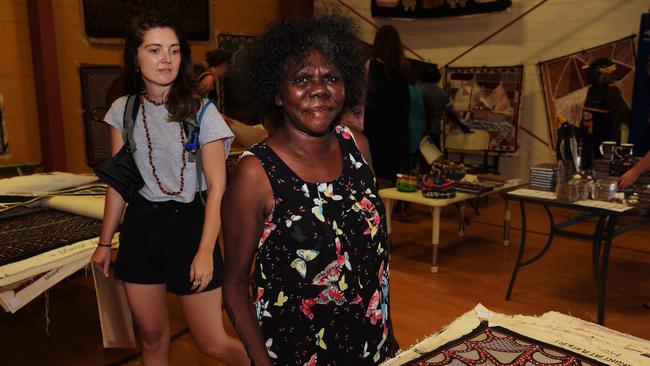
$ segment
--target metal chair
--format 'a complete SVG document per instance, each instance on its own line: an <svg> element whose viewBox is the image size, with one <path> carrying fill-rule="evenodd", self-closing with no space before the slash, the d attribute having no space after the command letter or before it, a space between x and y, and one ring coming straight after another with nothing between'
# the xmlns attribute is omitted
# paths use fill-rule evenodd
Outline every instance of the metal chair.
<svg viewBox="0 0 650 366"><path fill-rule="evenodd" d="M445 136L444 147L444 155L447 160L449 153L459 154L459 162L465 163L465 155L470 154L479 155L483 155L483 164L478 167L478 170L485 172L490 172L498 174L499 154L494 155L490 155L489 146L490 137L487 131L474 129L471 133L466 134L458 129L454 129ZM493 164L489 164L490 157L494 158Z"/></svg>

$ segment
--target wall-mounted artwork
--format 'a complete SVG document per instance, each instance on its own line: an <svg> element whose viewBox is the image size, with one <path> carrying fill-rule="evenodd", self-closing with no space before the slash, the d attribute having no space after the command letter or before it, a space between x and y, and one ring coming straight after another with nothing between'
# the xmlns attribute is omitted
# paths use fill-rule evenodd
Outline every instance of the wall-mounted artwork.
<svg viewBox="0 0 650 366"><path fill-rule="evenodd" d="M523 65L518 66L496 67L452 67L446 69L446 89L452 103L460 118L472 129L479 129L487 131L490 135L489 150L499 152L515 152L518 147L517 141L518 135L518 123L523 76ZM443 134L457 127L447 121Z"/></svg>
<svg viewBox="0 0 650 366"><path fill-rule="evenodd" d="M119 42L124 36L126 27L132 17L150 9L161 11L170 11L180 23L185 33L190 41L205 42L210 41L211 31L211 9L209 0L195 0L189 1L177 0L82 0L83 26L86 35L91 41L102 42Z"/></svg>
<svg viewBox="0 0 650 366"><path fill-rule="evenodd" d="M633 93L635 63L634 42L634 35L620 40L550 60L540 62L538 66L541 76L548 118L551 146L555 146L557 129L559 127L558 116L560 115L576 126L581 122L583 108L589 85L586 78L588 69L582 68L598 58L610 58L616 65L615 84L619 87L625 103L630 107Z"/></svg>
<svg viewBox="0 0 650 366"><path fill-rule="evenodd" d="M254 35L241 34L227 33L219 33L216 38L217 47L220 49L225 50L230 52L234 55L249 42L250 42L257 37Z"/></svg>
<svg viewBox="0 0 650 366"><path fill-rule="evenodd" d="M112 156L110 142L110 126L103 122L104 116L114 100L123 94L123 88L120 76L120 65L93 65L81 64L79 70L82 99L81 106L83 112L86 152L86 162L89 167L94 168Z"/></svg>
<svg viewBox="0 0 650 366"><path fill-rule="evenodd" d="M451 17L498 12L507 10L512 4L512 0L371 0L371 13L373 17L410 18L428 18Z"/></svg>

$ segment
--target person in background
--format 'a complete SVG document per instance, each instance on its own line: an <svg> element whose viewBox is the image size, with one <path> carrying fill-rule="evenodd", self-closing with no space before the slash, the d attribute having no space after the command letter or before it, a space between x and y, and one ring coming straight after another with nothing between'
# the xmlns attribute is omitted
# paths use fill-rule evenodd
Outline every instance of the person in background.
<svg viewBox="0 0 650 366"><path fill-rule="evenodd" d="M274 23L245 49L238 60L244 62L238 84L249 100L246 104L269 119L277 127L267 140L251 148L241 159L226 192L222 209L224 221L225 257L224 297L227 310L239 335L255 365L375 365L394 355L398 347L393 335L389 298L390 278L389 247L384 206L377 192L367 140L363 135L339 124L342 113L359 104L365 83L361 45L356 35L356 27L349 19L334 15L308 19L295 18ZM255 262L251 281L251 265Z"/></svg>
<svg viewBox="0 0 650 366"><path fill-rule="evenodd" d="M415 170L419 172L422 158L419 149L420 142L424 135L427 124L427 116L423 92L420 86L420 80L419 78L409 85L409 95L410 99L409 116L409 151L410 157L409 170Z"/></svg>
<svg viewBox="0 0 650 366"><path fill-rule="evenodd" d="M437 67L432 65L423 69L420 74L421 83L419 85L423 93L424 104L426 109L427 121L426 133L434 144L441 149L441 142L440 138L442 129L442 117L444 112L450 121L460 128L465 133L471 133L470 128L461 121L452 104L447 94L438 84L441 79L441 75Z"/></svg>
<svg viewBox="0 0 650 366"><path fill-rule="evenodd" d="M623 189L627 188L636 182L642 174L650 169L650 151L648 151L644 157L631 168L620 177L618 181L619 188Z"/></svg>
<svg viewBox="0 0 650 366"><path fill-rule="evenodd" d="M205 62L208 66L206 71L200 74L197 78L203 96L212 100L219 106L219 85L222 78L230 68L232 61L232 53L227 51L217 49L206 52L205 57ZM232 117L227 115L222 111L221 115L235 136L235 150L246 149L267 137L268 131L260 124L251 125L240 121Z"/></svg>
<svg viewBox="0 0 650 366"><path fill-rule="evenodd" d="M219 98L219 84L220 78L224 76L230 66L232 54L229 52L217 49L206 52L205 57L205 62L207 65L207 70L199 75L197 79L199 83L202 96L213 100L218 106Z"/></svg>
<svg viewBox="0 0 650 366"><path fill-rule="evenodd" d="M622 134L623 130L627 131L631 113L630 109L623 98L620 90L614 82L616 78L616 64L607 58L597 58L588 65L582 67L587 69L587 80L590 85L585 99L583 113L579 131L582 142L581 161L581 168L588 171L593 169L594 159L601 157L599 147L603 141L616 141L618 145L627 141L627 137Z"/></svg>
<svg viewBox="0 0 650 366"><path fill-rule="evenodd" d="M124 282L129 303L142 345L144 365L169 365L170 328L167 305L167 291L178 295L188 325L201 351L207 355L220 359L231 365L249 365L242 343L226 335L222 322L221 301L222 260L217 238L221 226L220 205L226 182L225 161L233 136L213 104L208 107L202 120L199 137L203 171L198 171L195 163L188 161L189 152L184 149L185 138L181 121L195 117L206 100L200 97L192 75L191 51L187 39L173 19L159 14L147 13L132 20L125 41L123 61L125 94L136 95L139 108L132 136L138 148L131 153L144 183L137 196L129 201L120 230L120 245L116 261L115 276ZM100 239L91 260L102 266L104 274L108 277L111 258L111 240L120 222L126 203L117 191L108 186ZM104 118L111 127L112 153L117 153L124 144L122 136L127 96L122 96L114 102ZM207 196L204 207L198 193L206 190ZM198 186L197 174L203 174L202 187Z"/></svg>
<svg viewBox="0 0 650 366"><path fill-rule="evenodd" d="M347 111L343 113L340 120L340 124L355 130L362 132L364 131L364 123L365 101L365 88L364 92L358 105L351 108ZM362 57L367 60L364 64L364 71L365 79L367 82L368 69L370 61L369 55Z"/></svg>
<svg viewBox="0 0 650 366"><path fill-rule="evenodd" d="M407 167L404 172L412 175L416 175L429 172L428 164L420 152L419 149L420 142L424 135L426 122L426 113L422 91L419 87L420 80L418 79L408 85L409 91L409 142L409 158ZM408 209L411 204L405 201L398 201L393 212L396 219L401 220L409 220L408 213Z"/></svg>
<svg viewBox="0 0 650 366"><path fill-rule="evenodd" d="M390 25L385 25L377 30L373 44L372 56L369 63L368 72L367 92L364 116L364 132L368 139L378 182L381 188L394 186L397 173L404 173L408 170L409 156L409 88L406 76L408 67L404 53L404 48L397 29Z"/></svg>
<svg viewBox="0 0 650 366"><path fill-rule="evenodd" d="M643 158L635 165L620 177L618 183L620 188L624 189L627 188L636 182L642 174L649 170L650 170L650 149ZM650 57L646 60L646 64L645 71L646 71L644 83L645 87L650 87ZM646 303L645 306L650 309L650 303Z"/></svg>

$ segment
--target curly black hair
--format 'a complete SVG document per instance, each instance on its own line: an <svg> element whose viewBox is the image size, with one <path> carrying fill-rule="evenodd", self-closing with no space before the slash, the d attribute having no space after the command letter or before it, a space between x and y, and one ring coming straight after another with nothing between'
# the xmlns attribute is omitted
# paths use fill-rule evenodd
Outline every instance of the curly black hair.
<svg viewBox="0 0 650 366"><path fill-rule="evenodd" d="M365 84L365 70L363 65L366 54L361 42L357 36L358 28L350 19L337 14L332 14L308 19L300 18L281 20L270 24L262 35L251 42L237 56L232 67L233 78L238 86L236 98L254 112L261 118L267 118L277 126L282 122L282 109L275 104L275 98L280 89L282 76L291 66L300 65L306 58L310 51L317 51L330 63L340 71L344 82L346 97L342 111L351 109L360 104Z"/></svg>

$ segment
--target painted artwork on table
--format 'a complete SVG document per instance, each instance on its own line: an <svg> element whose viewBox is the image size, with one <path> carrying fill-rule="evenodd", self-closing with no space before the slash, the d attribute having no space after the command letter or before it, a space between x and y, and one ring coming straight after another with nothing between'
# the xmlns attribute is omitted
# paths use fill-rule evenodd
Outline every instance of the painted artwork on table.
<svg viewBox="0 0 650 366"><path fill-rule="evenodd" d="M515 152L518 147L517 141L518 135L518 123L523 76L523 66L492 67L451 67L446 69L446 90L453 105L461 120L471 128L487 131L490 137L488 150L498 152ZM447 120L442 134L446 134L457 127Z"/></svg>
<svg viewBox="0 0 650 366"><path fill-rule="evenodd" d="M553 365L591 366L606 365L581 354L576 353L526 337L502 327L490 327L487 322L482 322L473 332L459 339L451 341L447 344L439 348L429 352L414 360L403 365L406 366L452 366L507 365L528 365L532 366Z"/></svg>
<svg viewBox="0 0 650 366"><path fill-rule="evenodd" d="M410 18L432 18L451 17L499 12L507 10L512 4L512 0L371 0L371 13L373 17Z"/></svg>
<svg viewBox="0 0 650 366"><path fill-rule="evenodd" d="M585 67L598 58L607 58L612 60L616 66L615 77L615 84L620 90L625 103L630 107L632 102L635 67L634 35L626 38L572 54L540 62L538 66L542 81L547 113L551 146L555 146L557 129L564 119L577 126L580 122L582 117L583 107L589 86L587 75L588 71Z"/></svg>

